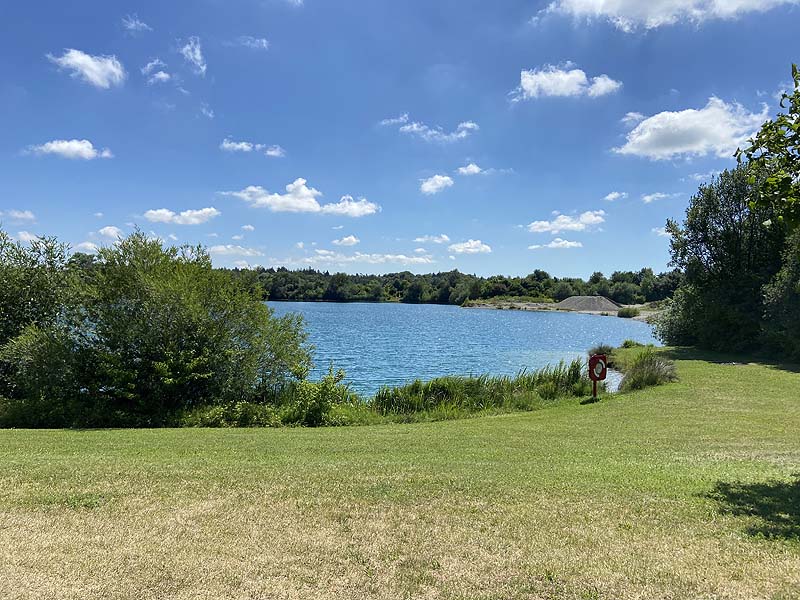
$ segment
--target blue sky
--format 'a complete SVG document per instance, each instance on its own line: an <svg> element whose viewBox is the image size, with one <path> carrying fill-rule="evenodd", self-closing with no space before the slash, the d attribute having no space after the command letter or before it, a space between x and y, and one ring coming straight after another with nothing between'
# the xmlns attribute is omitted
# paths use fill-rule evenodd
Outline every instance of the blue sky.
<svg viewBox="0 0 800 600"><path fill-rule="evenodd" d="M798 0L561 0L549 1L408 0L403 2L307 0L205 0L194 2L6 2L0 9L0 155L0 222L15 238L54 234L81 251L108 243L138 227L171 243L202 243L210 248L215 264L311 267L345 272L436 271L454 269L481 274L525 274L539 267L559 276L586 276L596 270L668 268L668 239L658 234L667 218L679 218L702 178L734 164L731 153L766 117L778 112L776 95L788 81L791 61L800 61Z"/></svg>

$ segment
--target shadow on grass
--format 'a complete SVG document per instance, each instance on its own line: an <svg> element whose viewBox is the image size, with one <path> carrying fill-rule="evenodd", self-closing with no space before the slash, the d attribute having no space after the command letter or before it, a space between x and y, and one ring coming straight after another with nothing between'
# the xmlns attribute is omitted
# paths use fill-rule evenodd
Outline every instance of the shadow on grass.
<svg viewBox="0 0 800 600"><path fill-rule="evenodd" d="M751 363L758 363L773 368L796 373L800 373L800 364L785 363L779 359L763 355L751 354L732 354L699 349L692 347L669 347L659 351L670 359L687 361L696 360L712 363L732 366Z"/></svg>
<svg viewBox="0 0 800 600"><path fill-rule="evenodd" d="M800 475L792 481L772 481L756 483L726 482L719 482L707 496L719 504L722 512L731 515L751 517L751 523L746 530L749 535L777 539L800 541Z"/></svg>

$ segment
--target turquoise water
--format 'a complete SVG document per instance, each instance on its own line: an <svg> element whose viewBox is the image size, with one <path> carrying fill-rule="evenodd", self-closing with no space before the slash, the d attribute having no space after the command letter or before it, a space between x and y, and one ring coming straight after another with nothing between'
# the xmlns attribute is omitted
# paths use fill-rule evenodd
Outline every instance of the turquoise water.
<svg viewBox="0 0 800 600"><path fill-rule="evenodd" d="M416 378L428 379L447 374L515 374L524 368L533 369L583 356L588 348L600 342L618 345L628 338L644 343L658 343L649 324L628 319L569 313L508 311L463 308L450 306L394 304L363 304L269 302L278 315L295 312L305 317L311 343L315 346L315 376L325 371L332 360L335 367L344 369L351 387L362 394L372 394L383 385L400 385Z"/></svg>

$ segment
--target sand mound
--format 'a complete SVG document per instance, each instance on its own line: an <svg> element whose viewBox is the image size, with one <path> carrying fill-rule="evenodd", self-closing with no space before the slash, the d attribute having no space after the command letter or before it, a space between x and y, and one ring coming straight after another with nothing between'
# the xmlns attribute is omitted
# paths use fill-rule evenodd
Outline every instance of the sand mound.
<svg viewBox="0 0 800 600"><path fill-rule="evenodd" d="M620 309L620 305L602 296L573 296L562 301L555 305L557 308L563 310L581 311L602 312L616 312Z"/></svg>

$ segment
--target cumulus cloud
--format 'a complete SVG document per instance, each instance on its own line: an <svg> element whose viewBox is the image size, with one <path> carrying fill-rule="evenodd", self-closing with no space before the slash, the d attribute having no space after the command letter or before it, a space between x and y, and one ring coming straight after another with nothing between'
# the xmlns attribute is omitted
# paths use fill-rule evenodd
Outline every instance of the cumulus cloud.
<svg viewBox="0 0 800 600"><path fill-rule="evenodd" d="M221 192L222 195L235 197L248 202L251 206L259 208L266 208L273 212L316 213L350 217L361 217L371 215L381 211L380 206L363 198L356 200L350 195L342 196L339 202L321 205L318 200L323 194L314 188L307 185L307 179L299 178L286 186L286 194L272 193L260 186L250 186L238 192Z"/></svg>
<svg viewBox="0 0 800 600"><path fill-rule="evenodd" d="M195 73L201 76L205 76L207 69L207 65L202 52L202 49L199 37L195 36L191 36L186 43L179 50L181 54L187 62L191 66Z"/></svg>
<svg viewBox="0 0 800 600"><path fill-rule="evenodd" d="M195 210L187 210L177 213L165 208L149 210L144 213L144 218L151 222L164 223L168 223L180 225L197 225L205 223L220 215L220 211L213 207L209 207Z"/></svg>
<svg viewBox="0 0 800 600"><path fill-rule="evenodd" d="M137 14L127 15L122 19L122 25L127 31L136 33L154 30L148 25L139 19Z"/></svg>
<svg viewBox="0 0 800 600"><path fill-rule="evenodd" d="M429 243L442 244L450 242L450 238L445 234L437 235L426 235L415 238L413 242L422 243Z"/></svg>
<svg viewBox="0 0 800 600"><path fill-rule="evenodd" d="M528 230L533 233L548 233L557 234L564 231L585 231L601 224L605 222L605 212L601 210L586 211L577 216L573 216L558 214L552 221L534 221L527 226Z"/></svg>
<svg viewBox="0 0 800 600"><path fill-rule="evenodd" d="M36 240L40 237L25 230L17 232L16 239L24 243L29 243Z"/></svg>
<svg viewBox="0 0 800 600"><path fill-rule="evenodd" d="M64 53L60 58L47 53L47 59L62 69L71 71L70 75L74 78L78 78L89 84L101 89L108 89L114 86L122 85L126 77L126 73L122 64L115 56L108 56L102 55L94 56L75 49L65 49Z"/></svg>
<svg viewBox="0 0 800 600"><path fill-rule="evenodd" d="M262 152L269 157L284 157L286 154L285 150L279 145L268 145L246 141L235 141L229 138L225 138L220 145L220 149L229 152L243 152L247 153L255 151Z"/></svg>
<svg viewBox="0 0 800 600"><path fill-rule="evenodd" d="M16 223L29 222L35 222L36 218L33 212L29 210L8 209L4 211L0 211L0 218L8 218L12 222Z"/></svg>
<svg viewBox="0 0 800 600"><path fill-rule="evenodd" d="M237 256L252 257L263 256L262 252L256 249L252 248L243 247L239 245L234 245L229 244L225 245L217 245L213 246L208 249L209 253L213 255L224 256Z"/></svg>
<svg viewBox="0 0 800 600"><path fill-rule="evenodd" d="M480 240L469 239L468 241L454 244L448 246L448 249L455 254L467 254L490 253L492 252L491 247Z"/></svg>
<svg viewBox="0 0 800 600"><path fill-rule="evenodd" d="M76 245L74 248L77 252L80 252L89 254L93 254L97 252L99 248L94 242L85 241Z"/></svg>
<svg viewBox="0 0 800 600"><path fill-rule="evenodd" d="M50 154L70 159L76 159L91 160L99 158L112 158L113 154L109 148L99 149L95 148L89 140L84 139L80 140L76 139L70 140L53 140L40 145L33 145L28 148L28 152L39 155L46 155Z"/></svg>
<svg viewBox="0 0 800 600"><path fill-rule="evenodd" d="M619 154L645 157L654 160L711 155L722 158L731 156L761 125L768 117L768 108L765 104L761 113L751 113L738 103L729 104L718 98L712 96L705 107L701 109L689 109L675 112L665 111L644 119L627 135L626 144L613 150Z"/></svg>
<svg viewBox="0 0 800 600"><path fill-rule="evenodd" d="M621 199L624 199L628 197L628 193L624 192L612 191L604 197L604 200L611 202Z"/></svg>
<svg viewBox="0 0 800 600"><path fill-rule="evenodd" d="M633 127L645 119L646 117L645 115L639 112L628 112L621 120L622 123L629 127Z"/></svg>
<svg viewBox="0 0 800 600"><path fill-rule="evenodd" d="M799 0L616 0L554 0L544 12L565 14L580 19L604 19L609 21L622 31L631 32L639 28L652 29L681 22L701 23L711 19L732 19L749 12L763 12L782 5L797 4Z"/></svg>
<svg viewBox="0 0 800 600"><path fill-rule="evenodd" d="M437 142L446 143L464 139L480 129L477 123L470 121L461 122L454 131L447 132L441 127L431 127L423 123L414 121L403 125L398 129L402 133L414 136L428 142Z"/></svg>
<svg viewBox="0 0 800 600"><path fill-rule="evenodd" d="M98 230L98 234L103 237L112 240L116 240L124 236L124 234L121 229L115 226L107 226Z"/></svg>
<svg viewBox="0 0 800 600"><path fill-rule="evenodd" d="M356 245L361 242L356 236L352 235L348 235L340 239L331 241L333 244L339 246L352 246Z"/></svg>
<svg viewBox="0 0 800 600"><path fill-rule="evenodd" d="M148 85L153 85L157 83L165 83L171 80L171 75L164 71L157 71L150 76L147 81Z"/></svg>
<svg viewBox="0 0 800 600"><path fill-rule="evenodd" d="M341 197L340 201L336 203L329 203L321 206L321 212L324 214L351 217L355 218L372 215L380 211L381 207L363 197L356 201L352 196L346 195Z"/></svg>
<svg viewBox="0 0 800 600"><path fill-rule="evenodd" d="M645 194L641 196L642 199L645 204L648 204L659 200L680 197L680 193L667 194L669 193L656 192L651 194Z"/></svg>
<svg viewBox="0 0 800 600"><path fill-rule="evenodd" d="M485 171L475 163L471 163L467 165L458 168L458 173L462 175L468 176L480 174L485 173Z"/></svg>
<svg viewBox="0 0 800 600"><path fill-rule="evenodd" d="M202 103L200 109L200 114L209 119L213 119L215 116L213 109L206 103Z"/></svg>
<svg viewBox="0 0 800 600"><path fill-rule="evenodd" d="M546 249L566 249L579 248L583 247L581 242L565 240L561 238L556 238L549 243L541 245L532 245L528 247L529 250Z"/></svg>
<svg viewBox="0 0 800 600"><path fill-rule="evenodd" d="M241 227L242 230L246 231L251 232L255 231L255 227L249 224L246 224Z"/></svg>
<svg viewBox="0 0 800 600"><path fill-rule="evenodd" d="M454 185L453 179L448 176L438 174L426 179L421 180L420 190L423 194L430 195L436 194Z"/></svg>
<svg viewBox="0 0 800 600"><path fill-rule="evenodd" d="M574 67L571 62L563 66L548 65L532 70L522 70L520 76L520 86L510 94L514 102L542 97L576 97L581 96L598 97L616 92L622 87L622 83L611 78L604 74L594 77L590 80L584 71Z"/></svg>
<svg viewBox="0 0 800 600"><path fill-rule="evenodd" d="M667 232L665 227L656 227L651 229L651 232L660 237L670 237L670 234Z"/></svg>

